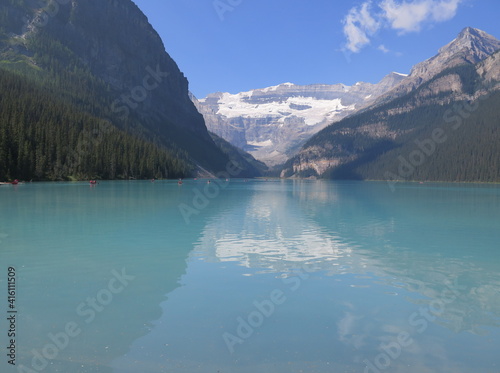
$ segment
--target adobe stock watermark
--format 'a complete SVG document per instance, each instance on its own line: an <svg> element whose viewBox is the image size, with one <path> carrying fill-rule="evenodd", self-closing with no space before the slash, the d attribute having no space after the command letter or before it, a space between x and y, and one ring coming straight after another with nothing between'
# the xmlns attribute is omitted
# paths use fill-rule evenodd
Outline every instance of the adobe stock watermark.
<svg viewBox="0 0 500 373"><path fill-rule="evenodd" d="M395 190L395 186L398 182L411 180L412 176L418 167L422 166L435 152L439 146L447 141L448 137L447 133L460 129L464 123L464 121L470 117L472 113L478 110L480 106L480 102L485 100L491 95L487 94L479 97L471 104L466 102L464 103L456 103L453 108L446 111L443 116L443 120L447 125L447 127L438 127L433 130L430 137L420 140L415 140L416 149L409 153L407 159L402 155L398 156L399 165L397 174L390 171L384 172L384 177L387 181L388 185L393 193Z"/></svg>
<svg viewBox="0 0 500 373"><path fill-rule="evenodd" d="M149 96L150 92L158 88L165 78L166 79L171 73L162 71L158 63L155 70L149 66L146 67L147 74L142 78L142 83L131 89L129 94L122 94L119 99L115 100L111 106L112 113L118 114L121 120L125 120L129 115L131 110L137 109L140 103L144 102Z"/></svg>
<svg viewBox="0 0 500 373"><path fill-rule="evenodd" d="M230 177L237 177L242 171L233 161L229 161L226 166L226 171L221 171L217 173L213 183L210 179L201 191L197 188L193 188L193 197L190 204L182 203L178 205L179 210L186 224L190 224L192 215L199 215L201 211L205 209L210 203L210 201L218 197L222 190L226 189L230 182Z"/></svg>
<svg viewBox="0 0 500 373"><path fill-rule="evenodd" d="M145 101L148 97L150 92L159 87L161 82L170 75L170 73L161 71L160 67L158 64L155 70L148 66L146 69L147 74L143 77L142 84L131 89L130 93L121 95L120 99L115 100L111 106L112 112L119 115L119 120L125 120L129 115L131 110L138 108L139 104ZM115 127L109 120L100 120L97 127L92 129L87 129L82 132L83 139L79 140L76 148L72 150L66 163L68 168L73 169L82 163L84 157L91 153L91 150L99 145L104 140L105 136L111 133Z"/></svg>
<svg viewBox="0 0 500 373"><path fill-rule="evenodd" d="M422 307L417 311L411 314L408 319L408 323L411 327L416 328L416 332L420 334L424 333L428 328L429 324L436 321L438 317L442 316L448 306L457 300L463 293L465 286L461 286L456 283L455 284L445 283L446 288L441 292L437 298L431 301L427 307ZM364 373L380 373L389 368L393 361L397 360L401 355L404 349L410 347L414 342L410 333L406 331L401 331L397 336L395 341L388 343L382 343L378 348L384 352L379 353L375 358L371 360L366 359L362 361L365 364Z"/></svg>
<svg viewBox="0 0 500 373"><path fill-rule="evenodd" d="M83 162L83 158L89 154L104 140L105 136L112 132L114 127L108 120L100 120L96 128L82 130L81 134L82 138L77 142L76 148L71 149L65 164L67 171L76 169Z"/></svg>
<svg viewBox="0 0 500 373"><path fill-rule="evenodd" d="M213 2L213 6L221 22L225 21L225 14L228 12L232 12L244 1L242 0L214 0Z"/></svg>
<svg viewBox="0 0 500 373"><path fill-rule="evenodd" d="M71 0L42 0L46 3L45 7L41 8L38 13L33 22L33 26L37 28L43 28L48 24L50 19L54 17L59 13L60 9L60 5L64 5L68 4Z"/></svg>
<svg viewBox="0 0 500 373"><path fill-rule="evenodd" d="M94 321L98 314L104 311L111 303L115 296L123 292L136 277L126 273L125 267L119 272L115 270L110 271L113 277L108 281L107 286L98 291L94 297L89 297L83 302L77 305L75 312L81 319L80 323L76 321L70 321L65 324L64 329L54 334L49 332L47 336L48 342L40 349L33 349L31 352L33 356L29 367L20 364L17 369L18 373L35 373L42 372L54 360L59 356L59 354L69 346L72 340L79 336L82 332L81 324L89 324Z"/></svg>
<svg viewBox="0 0 500 373"><path fill-rule="evenodd" d="M236 345L241 345L253 335L256 329L260 328L264 324L265 320L271 318L278 307L284 304L287 300L286 291L296 292L300 288L303 282L309 278L309 274L315 270L304 263L301 269L296 270L292 272L292 276L282 278L283 284L287 286L284 290L279 288L272 290L266 298L260 301L256 300L253 303L253 310L245 316L240 316L236 318L237 325L234 333L224 332L222 337L230 354L234 354Z"/></svg>

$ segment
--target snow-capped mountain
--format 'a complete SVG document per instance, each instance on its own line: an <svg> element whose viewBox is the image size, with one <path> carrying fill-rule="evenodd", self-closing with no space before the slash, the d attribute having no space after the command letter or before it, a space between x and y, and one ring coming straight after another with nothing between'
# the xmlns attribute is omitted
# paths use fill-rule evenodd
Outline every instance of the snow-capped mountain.
<svg viewBox="0 0 500 373"><path fill-rule="evenodd" d="M208 129L235 145L249 152L256 158L272 166L286 161L310 137L328 125L344 118L369 104L401 82L407 75L392 72L377 84L359 82L352 86L342 84L328 85L321 84L309 85L297 85L290 83L235 94L225 93L214 93L201 100L192 97L195 104L204 117Z"/></svg>

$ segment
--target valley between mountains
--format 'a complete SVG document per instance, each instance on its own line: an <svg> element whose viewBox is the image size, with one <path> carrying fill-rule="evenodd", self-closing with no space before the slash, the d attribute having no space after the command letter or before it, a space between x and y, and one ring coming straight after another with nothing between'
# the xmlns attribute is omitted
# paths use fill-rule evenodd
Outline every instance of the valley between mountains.
<svg viewBox="0 0 500 373"><path fill-rule="evenodd" d="M435 56L414 66L408 75L392 72L376 84L359 82L350 87L342 84L298 86L290 83L236 94L214 93L200 100L193 98L196 106L203 115L208 129L248 152L271 167L276 167L280 177L322 177L338 179L469 181L500 181L500 114L498 110L500 85L499 40L480 30L467 27L452 41L441 48ZM438 141L433 140L433 134L442 133Z"/></svg>

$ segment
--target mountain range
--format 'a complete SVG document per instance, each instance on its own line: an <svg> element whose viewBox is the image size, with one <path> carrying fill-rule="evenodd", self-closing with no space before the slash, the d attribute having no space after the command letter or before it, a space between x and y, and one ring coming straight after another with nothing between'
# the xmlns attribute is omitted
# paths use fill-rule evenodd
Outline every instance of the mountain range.
<svg viewBox="0 0 500 373"><path fill-rule="evenodd" d="M500 69L497 61L500 41L483 31L467 26L449 43L441 48L435 56L414 66L408 74L391 73L377 84L359 82L350 87L342 84L298 86L290 83L234 94L217 92L199 100L191 97L210 130L269 165L281 170L280 177L320 177L358 179L486 181L497 181L500 177L498 162L500 158L497 108ZM431 144L433 131L438 131L451 122L455 124L442 144ZM468 122L468 127L455 131L454 127L461 127L462 122ZM417 144L427 144L428 148L420 149ZM467 113L464 108L475 108ZM279 165L286 159L284 166Z"/></svg>
<svg viewBox="0 0 500 373"><path fill-rule="evenodd" d="M245 150L261 161L271 166L284 163L289 157L295 154L310 137L332 123L339 121L371 103L394 87L405 78L405 74L391 73L376 84L360 82L352 86L341 84L328 85L324 84L317 84L300 86L290 83L234 94L217 92L199 100L192 96L192 100L203 115L208 129L235 145Z"/></svg>
<svg viewBox="0 0 500 373"><path fill-rule="evenodd" d="M192 98L197 108L203 115L208 128L233 144L247 151L270 166L275 166L290 158L280 176L301 176L305 175L324 176L326 171L365 156L358 148L350 150L347 156L340 159L330 151L339 144L331 143L324 143L318 138L343 126L344 118L352 118L403 97L410 95L442 72L459 66L474 65L488 58L500 48L500 43L497 39L481 30L467 27L451 42L439 50L437 55L414 66L409 75L392 72L377 84L359 82L350 87L342 84L298 86L290 83L234 94L217 92L199 100ZM457 101L469 98L459 94L462 90L461 76L455 74L449 74L429 84L426 91L428 96L442 93L453 87L455 95L451 101ZM387 131L386 124L380 121L376 123L367 122L363 131L369 131L372 137L383 138L395 138L398 131ZM412 109L428 106L434 102L429 98L414 105ZM389 109L385 116L386 121L399 108L389 105ZM493 67L489 73L496 73ZM304 144L316 144L312 147ZM383 146L378 151L385 150ZM363 176L355 175L357 179ZM347 132L342 130L343 136ZM345 177L354 177L346 174Z"/></svg>
<svg viewBox="0 0 500 373"><path fill-rule="evenodd" d="M414 66L409 75L390 73L377 84L359 82L351 86L318 84L301 86L290 83L235 94L215 93L199 100L189 93L187 79L167 52L161 39L140 10L131 0L75 0L69 1L1 0L0 8L0 180L19 179L51 180L86 179L174 178L192 176L213 176L231 166L233 176L254 177L266 174L268 164L283 177L312 177L401 180L500 181L499 167L500 41L483 31L468 27L433 57Z"/></svg>

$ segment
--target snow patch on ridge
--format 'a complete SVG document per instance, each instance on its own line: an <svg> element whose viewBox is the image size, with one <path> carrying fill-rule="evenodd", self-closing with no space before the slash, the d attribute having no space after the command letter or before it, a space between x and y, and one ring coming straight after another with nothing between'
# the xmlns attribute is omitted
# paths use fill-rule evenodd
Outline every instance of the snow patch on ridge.
<svg viewBox="0 0 500 373"><path fill-rule="evenodd" d="M266 93L276 91L281 87L291 87L295 85L292 83L286 82L288 83L283 83L278 85L265 88L254 90L257 91L264 92ZM249 91L253 93L254 91L253 91Z"/></svg>
<svg viewBox="0 0 500 373"><path fill-rule="evenodd" d="M262 147L271 146L273 145L273 141L269 139L270 140L262 141L258 141L248 142L249 145L258 147Z"/></svg>
<svg viewBox="0 0 500 373"><path fill-rule="evenodd" d="M233 95L225 92L219 101L219 109L217 114L223 115L228 118L235 118L239 117L250 118L267 118L272 117L281 118L280 122L285 123L286 118L296 117L304 119L306 125L311 126L324 122L326 120L331 121L342 112L346 110L354 110L356 105L343 105L341 99L327 100L322 100L309 97L297 96L299 97L289 97L285 100L274 100L270 102L259 104L245 102L244 99L250 97L247 92ZM269 91L262 90L264 93Z"/></svg>

